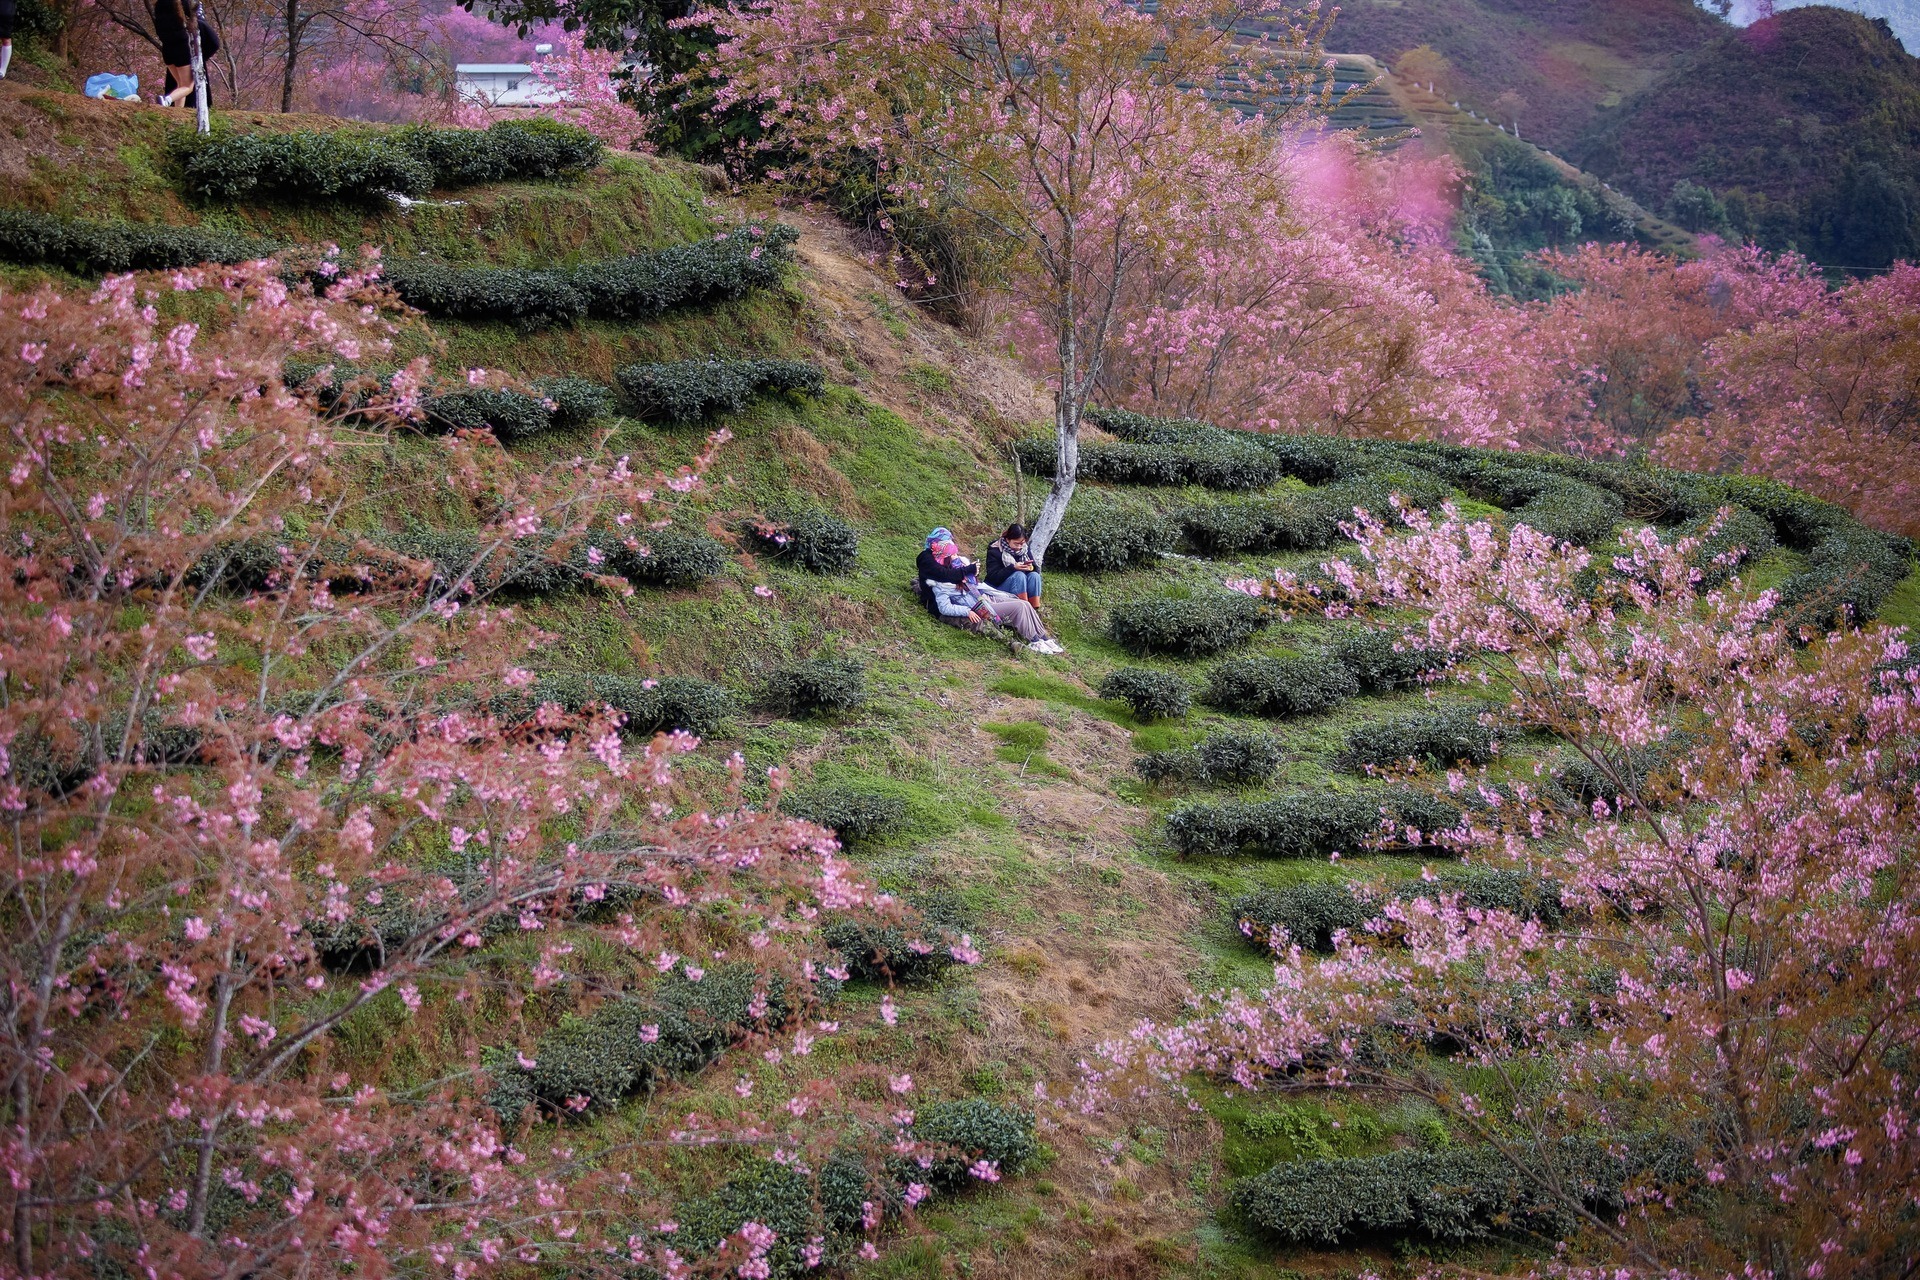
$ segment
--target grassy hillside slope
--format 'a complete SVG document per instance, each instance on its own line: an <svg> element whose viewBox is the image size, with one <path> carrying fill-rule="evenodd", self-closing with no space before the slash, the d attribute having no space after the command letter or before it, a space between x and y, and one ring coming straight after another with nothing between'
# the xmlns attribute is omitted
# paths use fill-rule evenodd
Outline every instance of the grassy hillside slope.
<svg viewBox="0 0 1920 1280"><path fill-rule="evenodd" d="M1069 653L1048 659L935 624L909 594L910 563L928 527L945 523L975 550L1014 512L1009 445L1043 428L1048 409L1039 389L1001 356L901 303L847 230L806 209L757 210L801 227L797 266L783 287L645 322L590 321L528 332L502 323L417 322L408 340L452 370L475 365L606 380L621 362L721 353L811 359L827 374L819 396L769 396L723 421L734 434L697 509L710 534L729 543L724 570L695 588L643 589L629 599L555 591L524 606L555 637L541 674L700 675L730 686L748 707L702 744L689 773L718 789L730 753L744 752L750 778L783 763L805 788L834 783L899 802L904 823L852 847L864 870L893 889L951 893L974 920L986 963L904 991L900 1022L824 1041L805 1070L824 1074L853 1057L911 1073L926 1094L1025 1102L1037 1083L1069 1084L1084 1048L1147 1017L1176 1017L1188 985L1257 984L1269 970L1225 906L1249 891L1355 878L1417 878L1422 854L1353 852L1347 857L1180 856L1163 819L1185 802L1369 794L1343 754L1354 731L1424 707L1419 689L1373 685L1319 710L1256 716L1201 705L1173 721L1148 723L1097 691L1115 668L1144 665L1204 687L1217 660L1131 653L1114 639L1114 616L1142 602L1219 598L1224 579L1315 565L1339 547L1222 551L1191 532L1250 495L1120 476L1087 484L1075 520L1129 520L1188 538L1110 573L1049 569L1048 609ZM1332 1276L1394 1264L1392 1246L1285 1254L1220 1213L1235 1180L1285 1161L1449 1141L1434 1113L1360 1098L1234 1096L1203 1089L1198 1114L1169 1101L1128 1113L1122 1132L1064 1115L1028 1175L929 1206L915 1231L855 1273L878 1277ZM167 168L161 113L0 85L4 205L107 217L218 225L291 240L381 244L387 253L516 266L569 262L701 238L748 210L687 167L620 155L578 180L470 188L414 209L203 208L179 198ZM342 1028L339 1054L398 1083L436 1078L464 1036L486 1036L485 1011L432 1006L409 1022L396 997ZM741 517L797 500L831 508L860 532L856 568L827 579L751 556L736 538ZM735 1114L734 1079L775 1069L733 1057L653 1098L637 1097L579 1124L583 1144L600 1148L656 1136L685 1111ZM816 655L864 663L869 701L841 716L794 720L753 703L770 669ZM464 519L433 500L437 445L421 439L387 472L360 476L364 524L435 529ZM1525 502L1521 486L1478 485L1472 455L1357 456L1354 466L1495 518ZM1244 782L1146 781L1133 766L1137 754L1182 750L1222 731L1268 735L1274 769ZM1353 639L1358 623L1296 617L1265 620L1221 658L1322 658ZM701 431L613 419L616 449L669 468L698 449ZM1276 465L1251 496L1273 511L1313 511L1339 496L1324 477ZM674 1154L659 1175L689 1192L714 1185L744 1158L725 1151ZM1771 586L1807 572L1814 543L1782 526L1782 545L1752 567L1753 581ZM621 989L650 979L646 965L597 941L581 957L584 976ZM1493 1272L1529 1262L1527 1247L1504 1242L1449 1253ZM525 976L532 944L506 937L486 948L504 982ZM1882 617L1920 623L1920 579L1910 573L1881 604ZM575 439L560 431L511 446L528 463L566 457ZM1602 512L1589 535L1604 549L1620 512L1590 492L1546 485ZM8 287L70 276L0 263ZM241 118L241 127L327 127L318 118ZM844 998L855 1013L878 1005L879 988L855 983ZM1508 755L1517 770L1553 744L1523 743ZM556 1023L566 1010L557 994L541 1010ZM1096 436L1111 459L1134 446Z"/></svg>

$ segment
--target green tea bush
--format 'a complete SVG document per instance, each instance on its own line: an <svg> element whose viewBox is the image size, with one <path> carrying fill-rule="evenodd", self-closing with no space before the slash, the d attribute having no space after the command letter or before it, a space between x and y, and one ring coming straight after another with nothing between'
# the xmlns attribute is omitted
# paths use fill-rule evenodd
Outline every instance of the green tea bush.
<svg viewBox="0 0 1920 1280"><path fill-rule="evenodd" d="M799 232L792 225L748 223L707 240L672 246L653 252L583 264L569 272L570 283L581 292L592 315L609 320L647 319L676 308L741 298L751 291L777 285L792 259Z"/></svg>
<svg viewBox="0 0 1920 1280"><path fill-rule="evenodd" d="M281 246L242 235L162 223L98 222L24 210L0 210L0 260L25 265L47 265L86 275L185 268L204 263L232 264L271 256Z"/></svg>
<svg viewBox="0 0 1920 1280"><path fill-rule="evenodd" d="M427 398L422 406L429 426L444 430L471 430L490 429L502 443L508 443L547 431L553 415L541 397L509 389L470 387Z"/></svg>
<svg viewBox="0 0 1920 1280"><path fill-rule="evenodd" d="M1221 593L1205 595L1138 600L1117 606L1109 616L1109 634L1122 648L1139 655L1162 654L1205 657L1243 642L1268 619L1260 601L1249 596Z"/></svg>
<svg viewBox="0 0 1920 1280"><path fill-rule="evenodd" d="M459 265L399 258L386 262L382 276L405 304L434 317L467 321L500 321L526 328L572 323L588 313L588 297L572 283L568 271Z"/></svg>
<svg viewBox="0 0 1920 1280"><path fill-rule="evenodd" d="M385 264L384 276L405 303L429 315L462 320L509 322L524 328L571 323L586 315L613 320L647 319L680 306L698 305L741 297L751 290L776 284L791 259L797 231L784 225L747 226L718 239L565 268L539 269L462 266L415 259L392 259Z"/></svg>
<svg viewBox="0 0 1920 1280"><path fill-rule="evenodd" d="M1732 507L1723 519L1718 511L1695 519L1678 530L1677 536L1697 538L1701 540L1693 555L1693 562L1700 572L1699 586L1702 590L1722 586L1743 567L1765 556L1778 545L1773 526L1757 513L1742 507Z"/></svg>
<svg viewBox="0 0 1920 1280"><path fill-rule="evenodd" d="M1144 668L1127 667L1114 670L1102 681L1098 691L1101 698L1126 702L1137 718L1148 721L1184 717L1190 709L1191 693L1187 682L1176 674Z"/></svg>
<svg viewBox="0 0 1920 1280"><path fill-rule="evenodd" d="M1314 714L1330 710L1358 694L1360 685L1346 665L1327 656L1312 655L1289 658L1254 657L1227 660L1212 668L1202 700L1211 707L1237 714L1269 717Z"/></svg>
<svg viewBox="0 0 1920 1280"><path fill-rule="evenodd" d="M1524 1176L1499 1150L1486 1145L1434 1151L1400 1150L1380 1155L1314 1160L1280 1165L1235 1187L1233 1207L1262 1233L1287 1244L1329 1247L1358 1239L1411 1238L1456 1245L1504 1236L1555 1240L1569 1237L1583 1225L1579 1216L1537 1180ZM1648 1174L1663 1185L1692 1182L1695 1176L1686 1142L1677 1136L1630 1139L1623 1157L1601 1142L1571 1138L1527 1152L1529 1166L1553 1165L1560 1185L1578 1188L1586 1210L1608 1219L1626 1209L1628 1184Z"/></svg>
<svg viewBox="0 0 1920 1280"><path fill-rule="evenodd" d="M528 1102L538 1102L556 1114L573 1114L572 1100L583 1099L588 1108L610 1108L634 1091L652 1087L659 1079L688 1074L707 1066L731 1044L758 1024L779 1025L789 1014L783 978L768 978L746 964L731 964L707 971L697 983L677 969L658 981L648 994L610 1000L586 1016L570 1015L539 1041L531 1069L501 1054L493 1058L491 1103L509 1120ZM764 1018L755 1017L751 1006L757 993L767 998Z"/></svg>
<svg viewBox="0 0 1920 1280"><path fill-rule="evenodd" d="M1343 750L1335 757L1335 768L1357 772L1395 767L1409 761L1445 768L1463 762L1474 765L1487 764L1494 756L1498 737L1492 727L1482 722L1483 708L1468 706L1446 706L1419 710L1393 719L1362 725L1350 732Z"/></svg>
<svg viewBox="0 0 1920 1280"><path fill-rule="evenodd" d="M1217 490L1248 490L1266 488L1281 477L1281 469L1266 450L1226 432L1215 431L1177 444L1084 442L1080 449L1080 478L1108 483L1164 486L1191 484ZM1056 442L1050 438L1028 438L1017 442L1014 449L1023 469L1039 476L1052 476L1057 464Z"/></svg>
<svg viewBox="0 0 1920 1280"><path fill-rule="evenodd" d="M1233 900L1229 907L1230 915L1255 944L1264 948L1275 925L1284 927L1291 941L1307 951L1330 953L1333 949L1333 935L1338 931L1356 932L1377 913L1376 905L1342 883L1310 883L1252 891Z"/></svg>
<svg viewBox="0 0 1920 1280"><path fill-rule="evenodd" d="M551 404L550 425L555 430L573 429L612 415L615 409L615 398L611 388L587 379L568 377L549 377L536 380L533 387Z"/></svg>
<svg viewBox="0 0 1920 1280"><path fill-rule="evenodd" d="M1173 537L1165 518L1153 512L1139 512L1104 506L1074 506L1047 549L1047 566L1083 572L1113 571L1154 560L1158 554L1171 548Z"/></svg>
<svg viewBox="0 0 1920 1280"><path fill-rule="evenodd" d="M417 127L381 132L358 129L240 133L224 130L207 135L186 134L175 138L175 155L186 191L199 199L226 203L261 200L305 204L332 201L378 202L390 193L417 197L435 188L494 181L554 177L597 165L602 152L599 142L587 131L549 121L499 122L484 132Z"/></svg>
<svg viewBox="0 0 1920 1280"><path fill-rule="evenodd" d="M1450 828L1459 821L1459 811L1446 802L1425 793L1395 789L1371 788L1356 792L1297 792L1271 800L1190 805L1175 810L1166 821L1169 842L1184 856L1230 856L1243 852L1269 858L1324 857L1335 851L1359 852L1378 842L1389 847L1406 844L1405 827L1416 827L1424 834ZM1385 818L1392 818L1393 829L1386 828Z"/></svg>
<svg viewBox="0 0 1920 1280"><path fill-rule="evenodd" d="M977 1181L967 1170L976 1162L984 1160L996 1164L1003 1175L1019 1173L1039 1152L1032 1115L1021 1109L1002 1106L979 1098L931 1103L917 1109L910 1133L918 1141L953 1148L953 1153L935 1159L933 1166L918 1178L939 1190L954 1191L965 1189Z"/></svg>
<svg viewBox="0 0 1920 1280"><path fill-rule="evenodd" d="M1597 801L1618 808L1623 793L1634 795L1649 807L1658 807L1677 799L1679 780L1675 766L1686 757L1689 741L1688 734L1678 733L1646 746L1622 749L1614 746L1600 755L1605 767L1570 749L1562 754L1553 770L1553 781L1566 802L1587 810Z"/></svg>
<svg viewBox="0 0 1920 1280"><path fill-rule="evenodd" d="M679 1227L669 1239L674 1249L684 1257L698 1259L713 1253L749 1221L771 1230L776 1237L762 1259L768 1270L760 1274L785 1280L820 1273L820 1268L842 1260L844 1249L836 1238L859 1231L862 1199L880 1200L878 1193L867 1193L867 1172L857 1160L843 1159L824 1163L818 1180L795 1167L770 1160L760 1161L713 1192L679 1205L673 1216ZM830 1190L849 1183L844 1171L857 1172L858 1181L850 1207L852 1221L847 1221L846 1195L834 1196ZM807 1245L818 1238L822 1246L818 1262L809 1266Z"/></svg>
<svg viewBox="0 0 1920 1280"><path fill-rule="evenodd" d="M1908 540L1884 535L1861 525L1838 529L1819 541L1807 554L1807 568L1780 587L1780 613L1791 627L1823 632L1841 625L1844 618L1858 623L1873 619L1886 599L1913 568L1913 546Z"/></svg>
<svg viewBox="0 0 1920 1280"><path fill-rule="evenodd" d="M633 583L672 588L686 588L720 575L725 569L728 560L726 547L703 534L673 527L640 531L636 536L640 551L617 541L604 548L607 554L606 566Z"/></svg>
<svg viewBox="0 0 1920 1280"><path fill-rule="evenodd" d="M1395 895L1402 898L1433 897L1445 894L1458 894L1463 905L1481 910L1507 912L1525 920L1536 920L1550 928L1557 927L1564 917L1560 885L1549 879L1515 869L1465 866L1444 869L1432 881L1424 880L1396 887Z"/></svg>
<svg viewBox="0 0 1920 1280"><path fill-rule="evenodd" d="M174 152L186 191L195 198L212 202L271 201L303 204L382 201L390 194L420 197L433 189L435 174L429 165L385 135L364 130L344 129L319 132L306 130L254 133L221 132L176 135Z"/></svg>
<svg viewBox="0 0 1920 1280"><path fill-rule="evenodd" d="M411 560L425 561L431 565L431 590L443 591L469 573L473 592L507 591L530 595L542 595L572 588L582 580L573 566L552 556L549 542L537 538L517 541L495 548L493 538L473 530L412 530L382 534L377 542L386 550Z"/></svg>
<svg viewBox="0 0 1920 1280"><path fill-rule="evenodd" d="M631 734L648 736L680 729L704 738L715 733L738 711L736 699L726 688L698 678L670 676L657 678L584 673L541 676L522 694L505 694L495 701L514 719L529 716L540 704L552 702L575 714L602 703L624 715L623 730Z"/></svg>
<svg viewBox="0 0 1920 1280"><path fill-rule="evenodd" d="M637 414L650 420L679 423L699 422L716 414L740 412L758 394L769 392L799 392L816 396L824 387L824 376L816 366L805 362L779 359L707 359L624 366L615 371L616 380Z"/></svg>
<svg viewBox="0 0 1920 1280"><path fill-rule="evenodd" d="M845 918L830 922L822 929L822 941L839 955L851 979L908 983L930 980L956 963L951 951L952 944L975 927L973 918L958 896L941 890L906 895L905 904L914 909L917 919L907 925L880 923L869 919Z"/></svg>
<svg viewBox="0 0 1920 1280"><path fill-rule="evenodd" d="M1447 666L1446 656L1439 651L1421 647L1406 640L1400 632L1387 629L1349 628L1341 633L1329 650L1329 656L1348 670L1363 690L1376 693L1390 692L1418 684L1426 676Z"/></svg>
<svg viewBox="0 0 1920 1280"><path fill-rule="evenodd" d="M907 813L905 803L896 796L845 785L817 785L803 787L781 798L781 812L785 815L832 829L844 845L897 831L907 824Z"/></svg>
<svg viewBox="0 0 1920 1280"><path fill-rule="evenodd" d="M535 118L526 120L498 121L485 130L458 129L411 126L393 130L387 137L430 168L434 187L443 189L490 182L553 179L596 167L603 157L603 147L596 137L586 130L547 119Z"/></svg>
<svg viewBox="0 0 1920 1280"><path fill-rule="evenodd" d="M751 542L769 557L822 575L839 575L852 571L857 561L859 538L853 526L828 512L813 507L793 507L780 510L765 518L749 519L743 523L742 530Z"/></svg>
<svg viewBox="0 0 1920 1280"><path fill-rule="evenodd" d="M867 697L864 665L852 659L820 658L801 662L779 669L770 677L766 687L765 700L769 705L791 715L846 712L864 705Z"/></svg>
<svg viewBox="0 0 1920 1280"><path fill-rule="evenodd" d="M1148 753L1135 759L1135 770L1149 781L1177 780L1212 785L1242 785L1264 781L1277 769L1284 759L1284 752L1277 740L1265 733L1226 730L1210 734L1198 744L1188 749Z"/></svg>

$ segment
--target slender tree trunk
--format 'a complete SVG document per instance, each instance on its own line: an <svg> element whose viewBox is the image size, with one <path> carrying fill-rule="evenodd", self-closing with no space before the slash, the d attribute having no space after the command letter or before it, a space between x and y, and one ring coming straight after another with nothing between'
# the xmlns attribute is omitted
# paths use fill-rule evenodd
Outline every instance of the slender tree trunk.
<svg viewBox="0 0 1920 1280"><path fill-rule="evenodd" d="M285 0L286 47L283 68L283 80L280 110L284 113L291 113L293 109L293 100L299 49L300 26L299 19L299 0Z"/></svg>
<svg viewBox="0 0 1920 1280"><path fill-rule="evenodd" d="M1079 452L1079 427L1086 391L1081 379L1076 314L1078 300L1073 279L1075 244L1074 228L1069 224L1062 238L1061 257L1066 273L1058 315L1057 350L1059 379L1055 403L1056 457L1052 484L1029 534L1029 554L1036 565L1044 567L1045 553L1061 525L1077 483Z"/></svg>
<svg viewBox="0 0 1920 1280"><path fill-rule="evenodd" d="M234 988L232 969L235 957L233 941L230 933L224 952L222 969L214 984L212 1037L207 1050L206 1067L208 1076L217 1076L224 1068L224 1053L227 1037L227 1024ZM190 1205L188 1232L195 1237L204 1237L212 1178L214 1153L217 1146L219 1115L210 1115L200 1139L197 1165Z"/></svg>

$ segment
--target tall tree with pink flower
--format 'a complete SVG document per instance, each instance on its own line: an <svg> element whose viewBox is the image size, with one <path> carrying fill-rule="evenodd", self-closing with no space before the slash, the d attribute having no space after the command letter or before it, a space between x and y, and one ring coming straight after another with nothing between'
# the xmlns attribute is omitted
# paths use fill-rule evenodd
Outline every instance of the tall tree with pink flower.
<svg viewBox="0 0 1920 1280"><path fill-rule="evenodd" d="M1110 0L964 0L963 4L905 0L852 8L808 0L763 0L698 14L722 39L709 69L722 79L720 106L753 105L784 146L806 158L801 168L823 177L856 156L877 164L885 200L898 210L932 210L989 250L986 285L1017 322L1039 337L1020 346L1053 386L1057 473L1032 531L1034 555L1042 557L1074 493L1082 416L1112 353L1126 293L1145 271L1188 258L1240 214L1274 207L1284 196L1272 161L1271 121L1247 120L1217 108L1209 92L1231 73L1256 97L1283 104L1315 74L1322 23L1316 11L1260 0L1179 0L1143 7ZM1251 41L1233 32L1256 19L1270 34Z"/></svg>

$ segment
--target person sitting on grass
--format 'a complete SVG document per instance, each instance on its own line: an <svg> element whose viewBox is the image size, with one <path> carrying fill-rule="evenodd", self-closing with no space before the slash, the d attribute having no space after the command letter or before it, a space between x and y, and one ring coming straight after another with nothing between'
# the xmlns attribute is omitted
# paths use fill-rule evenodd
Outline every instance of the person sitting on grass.
<svg viewBox="0 0 1920 1280"><path fill-rule="evenodd" d="M1041 602L1042 583L1040 570L1029 554L1027 530L1018 522L1008 525L1000 539L990 544L983 558L983 577L988 585L1013 595L1038 610Z"/></svg>
<svg viewBox="0 0 1920 1280"><path fill-rule="evenodd" d="M948 530L937 528L919 558L921 578L931 610L946 623L976 632L993 623L1009 624L1033 651L1051 654L1064 652L1063 647L1050 638L1030 605L1006 593L980 586L973 563L960 556Z"/></svg>

